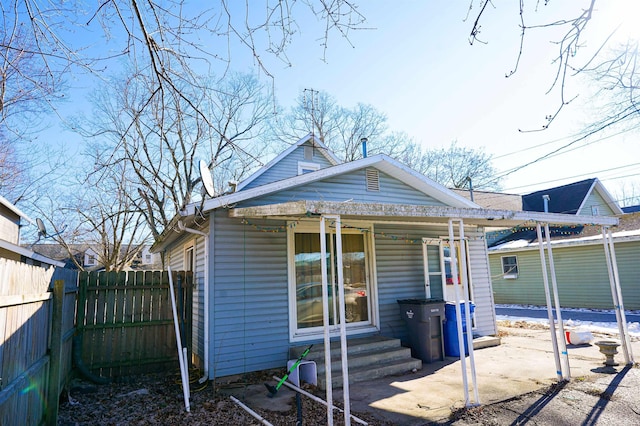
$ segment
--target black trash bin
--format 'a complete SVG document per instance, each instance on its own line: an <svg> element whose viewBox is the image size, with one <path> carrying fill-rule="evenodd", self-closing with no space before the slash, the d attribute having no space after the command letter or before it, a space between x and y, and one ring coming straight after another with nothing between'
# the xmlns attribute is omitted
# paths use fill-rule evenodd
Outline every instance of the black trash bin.
<svg viewBox="0 0 640 426"><path fill-rule="evenodd" d="M407 326L409 334L409 344L412 350L412 356L428 363L444 359L443 322L445 313L444 308L444 301L431 299L405 299L403 300L398 300L401 315Z"/></svg>
<svg viewBox="0 0 640 426"><path fill-rule="evenodd" d="M445 353L447 356L460 357L459 338L457 324L457 317L455 307L455 303L447 302L445 306L444 340ZM465 302L460 302L461 318L463 333L462 337L464 344L465 355L468 355L469 351L467 337L467 323L465 307ZM469 306L470 314L473 315L475 308L474 302L469 302Z"/></svg>

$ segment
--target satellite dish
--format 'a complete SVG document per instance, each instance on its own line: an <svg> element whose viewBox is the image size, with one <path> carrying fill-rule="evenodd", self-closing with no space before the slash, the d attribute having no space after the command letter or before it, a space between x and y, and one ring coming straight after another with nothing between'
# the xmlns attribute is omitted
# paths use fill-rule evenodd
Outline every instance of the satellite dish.
<svg viewBox="0 0 640 426"><path fill-rule="evenodd" d="M204 160L200 160L199 165L199 169L202 183L204 188L206 192L209 197L214 197L214 188L212 176L207 164Z"/></svg>
<svg viewBox="0 0 640 426"><path fill-rule="evenodd" d="M43 222L40 218L36 218L36 222L38 230L39 236L40 237L41 236L46 238L47 237L47 233L46 228Z"/></svg>

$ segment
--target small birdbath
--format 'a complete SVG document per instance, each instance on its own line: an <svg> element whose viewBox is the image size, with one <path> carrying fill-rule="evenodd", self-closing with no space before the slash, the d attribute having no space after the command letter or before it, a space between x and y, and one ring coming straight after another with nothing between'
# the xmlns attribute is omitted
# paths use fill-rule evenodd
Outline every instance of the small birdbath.
<svg viewBox="0 0 640 426"><path fill-rule="evenodd" d="M600 352L605 355L606 358L604 362L604 366L615 366L620 365L614 361L614 355L618 353L617 349L620 345L618 341L612 340L602 340L594 342L599 348Z"/></svg>

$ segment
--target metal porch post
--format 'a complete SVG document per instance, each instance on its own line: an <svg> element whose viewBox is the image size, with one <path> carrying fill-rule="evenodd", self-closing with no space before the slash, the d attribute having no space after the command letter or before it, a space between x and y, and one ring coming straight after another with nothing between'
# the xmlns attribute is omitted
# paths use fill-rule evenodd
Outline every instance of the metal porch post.
<svg viewBox="0 0 640 426"><path fill-rule="evenodd" d="M603 225L602 229L604 248L613 300L619 332L621 342L626 364L632 364L634 361L628 333L628 329L621 290L613 240L610 229Z"/></svg>
<svg viewBox="0 0 640 426"><path fill-rule="evenodd" d="M555 320L552 309L549 288L549 282L548 278L547 267L544 250L544 246L541 228L541 224L537 222L536 226L537 236L539 244L539 249L542 271L548 317L550 327L552 344L554 353L554 357L556 366L556 370L558 381L562 380L563 376L558 347L556 327L555 326Z"/></svg>
<svg viewBox="0 0 640 426"><path fill-rule="evenodd" d="M473 341L470 322L470 312L469 299L465 304L465 315L466 321L469 321L467 339L472 381L476 403L471 405L469 394L469 389L468 376L466 364L466 358L463 335L462 319L460 305L461 298L458 279L458 274L457 259L455 247L455 239L453 222L457 220L459 227L459 231L461 254L460 256L462 284L464 293L468 294L466 286L467 280L466 255L466 247L464 243L464 225L462 219L449 219L449 234L452 278L454 289L455 299L455 308L457 319L458 342L459 346L462 376L465 398L465 406L480 405L476 378L476 374L473 347Z"/></svg>
<svg viewBox="0 0 640 426"><path fill-rule="evenodd" d="M553 254L550 236L550 231L548 223L545 223L545 234L548 258L551 277L552 288L556 310L556 314L558 325L560 331L559 346L563 370L563 379L567 380L571 379L568 355L566 344L564 328L560 306L559 299Z"/></svg>
<svg viewBox="0 0 640 426"><path fill-rule="evenodd" d="M328 287L328 277L326 259L327 250L326 247L326 219L324 216L320 218L320 240L321 262L322 295L323 313L324 342L325 356L325 371L326 389L327 411L327 426L333 426L333 398L332 394L333 388L332 382L331 361L330 331L328 303L329 303L327 291Z"/></svg>

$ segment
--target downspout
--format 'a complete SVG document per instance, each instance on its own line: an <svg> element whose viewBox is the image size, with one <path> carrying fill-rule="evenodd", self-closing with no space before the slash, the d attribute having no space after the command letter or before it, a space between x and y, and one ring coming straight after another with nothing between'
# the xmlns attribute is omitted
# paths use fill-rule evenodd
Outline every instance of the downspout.
<svg viewBox="0 0 640 426"><path fill-rule="evenodd" d="M207 240L208 234L199 230L191 228L187 228L182 221L178 221L178 227L180 230L204 237L205 238L204 245L204 255L205 259L204 276L204 328L203 332L204 336L204 361L203 376L199 379L199 383L203 383L209 379L208 375L209 359L209 243Z"/></svg>

